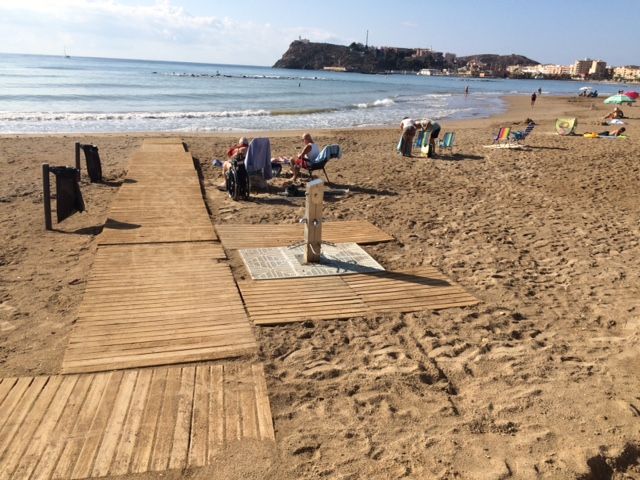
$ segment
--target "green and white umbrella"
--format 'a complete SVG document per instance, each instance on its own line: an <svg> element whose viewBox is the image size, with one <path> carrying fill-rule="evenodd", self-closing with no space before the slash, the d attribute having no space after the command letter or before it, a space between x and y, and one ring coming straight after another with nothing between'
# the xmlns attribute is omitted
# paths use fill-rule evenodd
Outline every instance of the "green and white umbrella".
<svg viewBox="0 0 640 480"><path fill-rule="evenodd" d="M628 103L630 104L636 102L633 99L625 95L621 94L617 94L611 96L604 100L605 105L606 104L615 104L619 105L624 103Z"/></svg>

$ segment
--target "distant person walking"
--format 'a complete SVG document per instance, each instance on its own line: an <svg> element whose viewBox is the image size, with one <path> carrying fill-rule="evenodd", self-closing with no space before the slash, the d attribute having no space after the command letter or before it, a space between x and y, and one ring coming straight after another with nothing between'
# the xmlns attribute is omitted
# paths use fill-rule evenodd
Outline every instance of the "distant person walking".
<svg viewBox="0 0 640 480"><path fill-rule="evenodd" d="M540 88L538 88L538 96L541 96L542 94L542 89Z"/></svg>
<svg viewBox="0 0 640 480"><path fill-rule="evenodd" d="M536 92L533 92L531 96L531 108L533 108L535 104L537 97Z"/></svg>
<svg viewBox="0 0 640 480"><path fill-rule="evenodd" d="M469 93L469 86L467 85L464 90L465 97L467 97Z"/></svg>

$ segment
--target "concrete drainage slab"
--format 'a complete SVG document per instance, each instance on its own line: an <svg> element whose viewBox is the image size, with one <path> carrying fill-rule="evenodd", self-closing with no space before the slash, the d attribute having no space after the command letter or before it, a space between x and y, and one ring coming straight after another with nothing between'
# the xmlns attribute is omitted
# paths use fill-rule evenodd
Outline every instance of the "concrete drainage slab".
<svg viewBox="0 0 640 480"><path fill-rule="evenodd" d="M304 246L246 249L239 250L240 254L247 269L254 280L320 276L375 272L386 270L356 243L340 243L335 245L327 244L322 244L321 262L317 264L304 264Z"/></svg>

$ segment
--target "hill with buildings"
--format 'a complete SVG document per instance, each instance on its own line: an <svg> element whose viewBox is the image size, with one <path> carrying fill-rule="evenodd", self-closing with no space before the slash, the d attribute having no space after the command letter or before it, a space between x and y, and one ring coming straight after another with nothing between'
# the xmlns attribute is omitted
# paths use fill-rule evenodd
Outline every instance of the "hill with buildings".
<svg viewBox="0 0 640 480"><path fill-rule="evenodd" d="M533 66L540 63L520 55L501 55L487 54L459 57L452 53L437 52L430 49L387 47L372 47L357 43L347 46L324 43L316 43L301 39L291 43L288 49L273 66L277 68L306 69L320 70L325 69L365 73L380 73L396 71L441 71L445 73L458 73L461 69L469 74L481 76L482 71L494 76L506 76L508 66L513 65Z"/></svg>

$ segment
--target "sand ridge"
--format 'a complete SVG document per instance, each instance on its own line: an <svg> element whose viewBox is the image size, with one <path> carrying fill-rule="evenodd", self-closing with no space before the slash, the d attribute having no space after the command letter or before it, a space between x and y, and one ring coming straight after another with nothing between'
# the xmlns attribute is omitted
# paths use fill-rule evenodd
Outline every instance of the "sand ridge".
<svg viewBox="0 0 640 480"><path fill-rule="evenodd" d="M325 213L328 220L369 220L398 241L363 247L389 270L432 265L481 300L479 306L441 311L380 315L255 329L260 349L256 359L264 362L278 448L276 452L234 452L211 468L184 473L190 478L300 478L637 478L640 474L637 464L640 441L640 283L640 188L639 108L627 107L629 140L558 137L552 129L556 116L578 116L578 132L604 130L598 120L609 108L591 100L542 96L532 110L526 97L511 98L508 112L492 119L443 123L443 131L456 130L454 154L437 159L401 159L394 150L399 131L358 129L315 132L319 143L340 143L346 155L326 168L336 187L350 189L347 195L326 198ZM57 374L95 254L96 235L122 179L128 156L142 144L142 135L0 137L0 237L4 239L0 251L0 372L1 376ZM294 223L304 214L303 199L260 194L251 202L233 202L215 188L221 173L210 165L211 158L220 158L235 138L223 135L182 137L202 166L208 203L214 223ZM61 232L43 233L39 164L73 164L73 142L98 143L108 184L81 184L89 212L71 217L58 227ZM539 123L521 152L483 149L501 125L523 130L527 116ZM299 131L272 135L272 153L289 156L300 148ZM236 279L248 278L238 254L230 254ZM183 478L183 472L169 472L165 478Z"/></svg>

